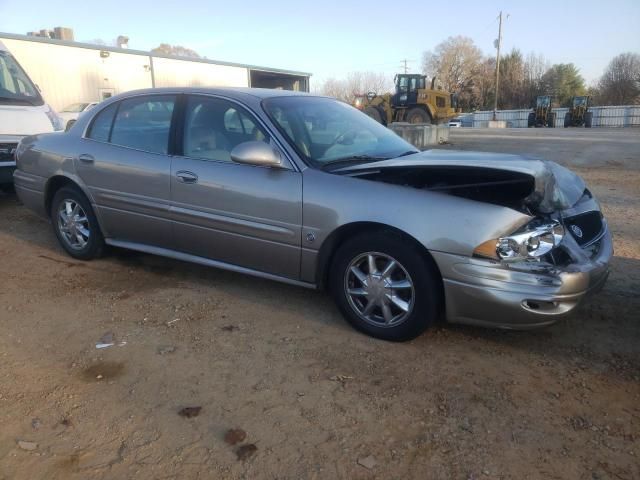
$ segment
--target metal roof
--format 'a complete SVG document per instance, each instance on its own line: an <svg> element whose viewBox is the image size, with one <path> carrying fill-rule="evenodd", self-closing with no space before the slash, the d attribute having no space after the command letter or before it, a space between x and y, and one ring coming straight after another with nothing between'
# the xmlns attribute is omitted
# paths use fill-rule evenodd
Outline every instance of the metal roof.
<svg viewBox="0 0 640 480"><path fill-rule="evenodd" d="M0 38L27 41L79 48L137 55L142 55L157 58L165 58L169 59L219 65L246 68L252 70L285 74L307 77L313 76L311 73L252 65L201 58L186 57L180 56L159 54L146 51L85 43L72 41L68 41L35 36L15 34L0 32Z"/></svg>

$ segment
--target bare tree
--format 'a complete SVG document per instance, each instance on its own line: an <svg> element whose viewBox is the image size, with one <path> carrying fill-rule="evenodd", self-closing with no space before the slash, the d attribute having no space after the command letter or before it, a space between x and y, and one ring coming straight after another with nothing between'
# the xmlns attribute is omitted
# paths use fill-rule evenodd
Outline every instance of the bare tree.
<svg viewBox="0 0 640 480"><path fill-rule="evenodd" d="M496 62L494 57L487 57L479 64L478 73L474 81L470 101L466 109L473 110L479 109L483 110L492 109L495 95L495 68Z"/></svg>
<svg viewBox="0 0 640 480"><path fill-rule="evenodd" d="M333 97L348 103L353 103L357 95L362 95L371 92L378 94L382 94L389 91L393 88L393 84L386 74L367 71L363 72L358 71L348 73L345 79L328 78L319 89L322 94Z"/></svg>
<svg viewBox="0 0 640 480"><path fill-rule="evenodd" d="M500 61L500 87L499 108L504 109L510 109L521 108L527 101L524 94L526 77L525 66L523 56L519 50L513 49L511 52L503 56Z"/></svg>
<svg viewBox="0 0 640 480"><path fill-rule="evenodd" d="M438 79L438 83L447 91L458 93L461 105L470 106L473 102L473 93L474 83L477 79L483 59L482 53L470 38L462 36L448 38L436 46L435 50L425 52L423 56L423 69L424 73Z"/></svg>
<svg viewBox="0 0 640 480"><path fill-rule="evenodd" d="M164 55L170 55L186 57L195 58L202 58L199 54L193 50L182 46L177 45L173 45L162 43L159 46L151 50L151 53L159 54Z"/></svg>
<svg viewBox="0 0 640 480"><path fill-rule="evenodd" d="M550 64L546 58L542 55L531 52L526 57L524 65L526 80L525 78L524 90L523 94L525 99L524 107L533 105L533 100L539 95L543 95L544 86L542 81L545 73L550 69Z"/></svg>
<svg viewBox="0 0 640 480"><path fill-rule="evenodd" d="M621 54L613 58L602 76L599 83L599 88L598 103L605 105L617 105L640 104L640 54L630 52Z"/></svg>
<svg viewBox="0 0 640 480"><path fill-rule="evenodd" d="M318 87L318 93L335 98L342 101L348 102L349 97L345 81L333 78L327 78L322 85Z"/></svg>
<svg viewBox="0 0 640 480"><path fill-rule="evenodd" d="M439 82L445 90L454 91L459 91L467 87L477 74L479 65L483 58L482 53L475 45L470 38L461 36L450 37L437 45L434 52L425 52L423 56L423 71L428 75L437 77Z"/></svg>

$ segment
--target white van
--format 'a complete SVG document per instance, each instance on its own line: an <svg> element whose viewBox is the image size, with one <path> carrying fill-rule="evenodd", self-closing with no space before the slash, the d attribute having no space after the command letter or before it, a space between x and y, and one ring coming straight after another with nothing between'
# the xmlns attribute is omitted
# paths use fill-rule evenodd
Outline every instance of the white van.
<svg viewBox="0 0 640 480"><path fill-rule="evenodd" d="M63 121L52 108L44 102L40 92L2 42L0 42L0 185L13 182L12 174L15 167L14 153L18 143L22 138L28 135L63 130Z"/></svg>

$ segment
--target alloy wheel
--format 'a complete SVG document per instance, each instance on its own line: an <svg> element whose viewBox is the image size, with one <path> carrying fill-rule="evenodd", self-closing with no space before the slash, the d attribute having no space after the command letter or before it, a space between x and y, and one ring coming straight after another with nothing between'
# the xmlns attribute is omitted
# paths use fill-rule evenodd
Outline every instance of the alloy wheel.
<svg viewBox="0 0 640 480"><path fill-rule="evenodd" d="M57 221L58 229L62 238L69 247L75 250L83 250L87 245L90 238L90 227L89 220L83 208L76 200L70 199L65 199L60 204L58 210Z"/></svg>
<svg viewBox="0 0 640 480"><path fill-rule="evenodd" d="M395 259L387 254L376 252L367 252L359 255L351 261L345 273L344 280L345 293L350 305L362 320L372 325L385 328L394 327L404 322L412 311L415 301L414 284L407 270Z"/></svg>

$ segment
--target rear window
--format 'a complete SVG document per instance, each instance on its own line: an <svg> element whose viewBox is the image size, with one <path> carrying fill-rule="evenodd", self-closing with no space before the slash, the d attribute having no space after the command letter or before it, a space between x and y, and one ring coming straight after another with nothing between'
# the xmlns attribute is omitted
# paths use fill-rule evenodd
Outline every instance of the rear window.
<svg viewBox="0 0 640 480"><path fill-rule="evenodd" d="M173 109L175 102L175 96L153 96L149 97L132 98L122 101L117 112L114 124L112 129L110 143L154 153L164 154L168 152L169 133Z"/></svg>

